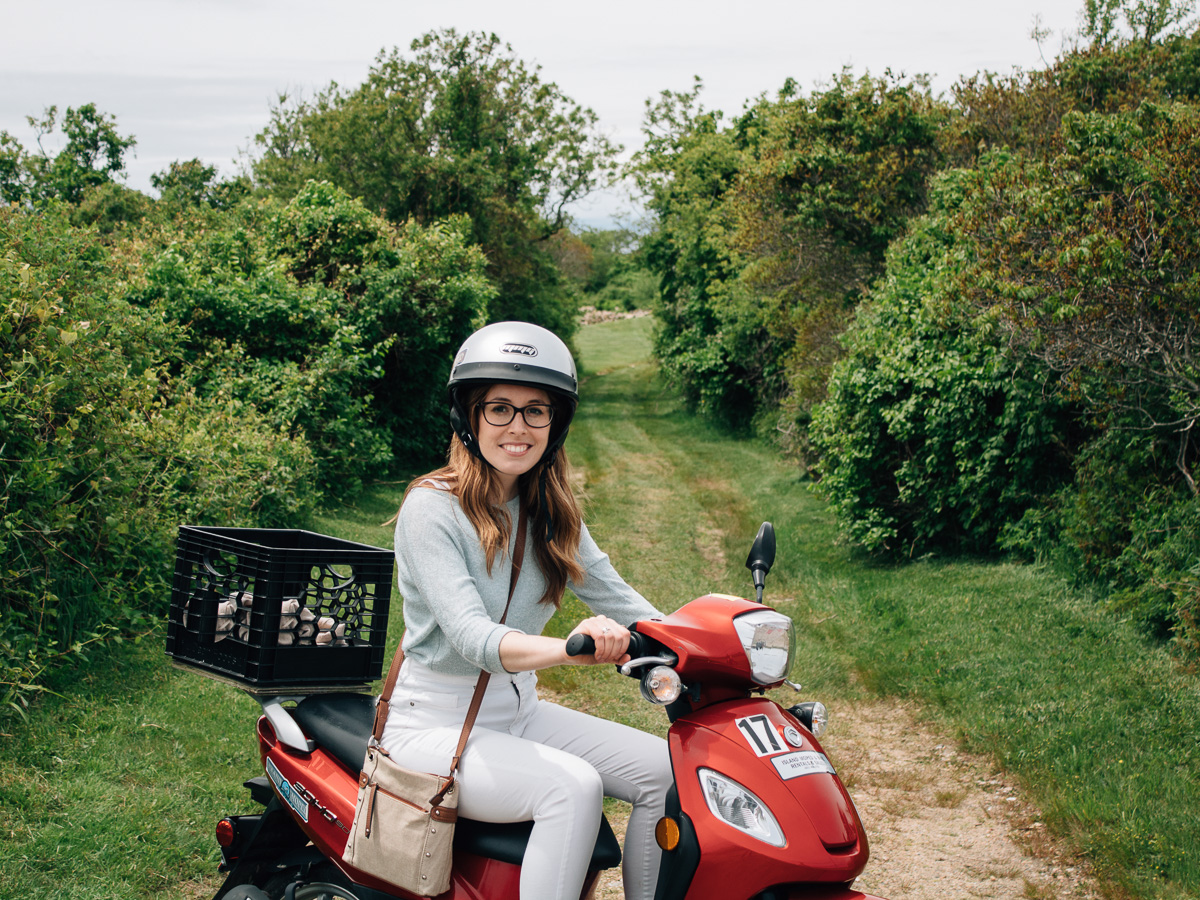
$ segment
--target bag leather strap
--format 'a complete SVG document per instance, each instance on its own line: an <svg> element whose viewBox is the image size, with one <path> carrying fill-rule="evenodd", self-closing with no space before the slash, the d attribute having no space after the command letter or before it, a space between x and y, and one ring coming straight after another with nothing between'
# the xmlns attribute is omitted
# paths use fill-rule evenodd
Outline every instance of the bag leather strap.
<svg viewBox="0 0 1200 900"><path fill-rule="evenodd" d="M448 775L447 784L429 801L434 807L438 806L454 781L454 775L479 711L484 693L491 676L490 672L482 670L476 684ZM404 658L402 635L377 704L372 733L372 745L380 745L390 707L390 701ZM526 541L527 510L523 496L519 505L516 541L513 554L508 597L505 608L499 623L504 625L521 569Z"/></svg>

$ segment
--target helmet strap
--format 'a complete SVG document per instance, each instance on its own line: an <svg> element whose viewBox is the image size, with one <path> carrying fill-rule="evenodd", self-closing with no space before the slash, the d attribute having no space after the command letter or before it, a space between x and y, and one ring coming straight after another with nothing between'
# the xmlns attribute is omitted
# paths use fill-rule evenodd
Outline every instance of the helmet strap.
<svg viewBox="0 0 1200 900"><path fill-rule="evenodd" d="M463 408L456 395L452 400L450 412L451 424L460 441L469 452L490 468L491 464L485 459L479 447L478 440L473 429L470 424L470 417Z"/></svg>

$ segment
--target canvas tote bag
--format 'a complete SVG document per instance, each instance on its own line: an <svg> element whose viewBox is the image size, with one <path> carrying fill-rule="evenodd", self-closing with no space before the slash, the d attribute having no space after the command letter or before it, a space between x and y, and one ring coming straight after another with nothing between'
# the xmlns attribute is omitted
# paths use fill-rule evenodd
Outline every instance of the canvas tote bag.
<svg viewBox="0 0 1200 900"><path fill-rule="evenodd" d="M458 802L454 775L479 710L491 673L481 672L469 706L459 741L447 776L412 771L397 764L380 744L386 723L390 701L403 660L402 639L392 663L377 705L374 725L360 777L355 814L342 860L355 868L419 896L435 896L449 890L452 865L452 849ZM501 623L505 620L519 574L525 544L526 508L521 501L508 597Z"/></svg>

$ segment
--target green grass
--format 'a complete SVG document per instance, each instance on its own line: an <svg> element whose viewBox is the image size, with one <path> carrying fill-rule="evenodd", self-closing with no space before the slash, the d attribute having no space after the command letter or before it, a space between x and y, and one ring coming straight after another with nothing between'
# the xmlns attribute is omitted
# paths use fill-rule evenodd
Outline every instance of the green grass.
<svg viewBox="0 0 1200 900"><path fill-rule="evenodd" d="M900 567L874 566L838 544L833 519L791 467L762 445L741 441L687 414L647 361L650 320L635 319L584 328L576 340L583 358L583 403L567 446L582 479L589 527L625 577L664 611L707 591L748 592L745 554L761 520L776 523L779 556L767 583L767 600L796 619L802 642L793 677L838 713L838 701L868 696L906 697L952 730L967 748L991 755L1025 784L1055 832L1088 853L1111 897L1179 898L1200 896L1200 692L1196 682L1122 623L1034 567L970 561L922 562ZM0 897L79 898L201 897L215 890L213 825L222 813L246 810L241 781L255 773L254 704L237 690L167 665L159 637L100 656L31 712L27 723L10 720L0 741ZM565 668L542 673L542 682L578 707L661 733L665 716L639 700L635 684L609 668ZM316 529L377 546L390 546L391 532L380 525L395 512L404 484L382 484L348 507L328 512L315 523ZM564 635L584 611L570 596L550 629ZM392 643L403 628L398 613L392 620Z"/></svg>
<svg viewBox="0 0 1200 900"><path fill-rule="evenodd" d="M0 746L0 897L104 898L181 895L181 884L214 872L213 829L219 812L237 810L245 804L241 782L253 771L257 755L250 729L257 706L239 691L167 666L160 637L155 642L122 648L95 659L60 698L49 698L32 712L26 725L11 722Z"/></svg>
<svg viewBox="0 0 1200 900"><path fill-rule="evenodd" d="M582 329L577 343L582 349L578 363L580 374L586 379L590 374L602 373L617 367L628 367L649 359L651 351L652 318L643 317L596 324Z"/></svg>

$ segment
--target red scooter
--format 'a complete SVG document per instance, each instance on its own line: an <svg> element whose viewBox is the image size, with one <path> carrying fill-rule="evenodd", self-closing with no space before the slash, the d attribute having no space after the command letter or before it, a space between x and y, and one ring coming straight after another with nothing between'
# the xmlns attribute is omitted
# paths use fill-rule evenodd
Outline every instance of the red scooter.
<svg viewBox="0 0 1200 900"><path fill-rule="evenodd" d="M639 679L644 699L664 706L671 721L668 738L676 783L655 832L663 854L655 900L878 900L849 887L868 861L868 842L855 807L816 738L826 724L823 704L808 702L784 709L763 693L786 683L796 645L791 619L761 604L764 579L775 557L774 531L764 522L747 562L754 579L758 601L716 594L699 597L668 616L636 623L623 673ZM288 698L255 695L264 709L256 729L266 775L245 782L253 798L266 808L259 814L223 817L216 827L226 879L215 900L377 900L412 896L345 864L341 859L354 813L358 778L374 716L374 697L341 692ZM439 900L518 900L521 861L532 823L490 824L458 819L452 884ZM607 821L603 821L582 898L592 896L601 871L619 864L622 853ZM567 644L571 655L591 652L590 638L577 634Z"/></svg>

